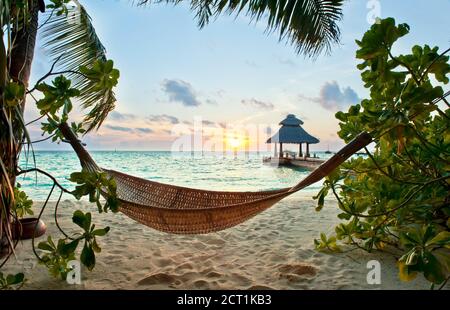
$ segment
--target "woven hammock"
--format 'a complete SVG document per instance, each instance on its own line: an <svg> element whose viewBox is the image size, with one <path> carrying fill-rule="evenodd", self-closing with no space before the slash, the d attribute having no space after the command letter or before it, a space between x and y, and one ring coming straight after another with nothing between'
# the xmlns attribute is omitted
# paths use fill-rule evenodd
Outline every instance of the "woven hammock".
<svg viewBox="0 0 450 310"><path fill-rule="evenodd" d="M196 234L214 232L235 226L251 218L272 206L284 198L322 179L352 155L371 142L373 138L367 133L362 133L333 156L293 187L267 191L245 192L218 191L202 190L160 183L136 177L112 170L100 168L83 146L67 124L63 123L60 127L60 131L74 149L80 161L81 166L88 171L102 171L114 178L117 184L117 197L119 201L119 210L126 215L140 223L163 232L181 234Z"/></svg>

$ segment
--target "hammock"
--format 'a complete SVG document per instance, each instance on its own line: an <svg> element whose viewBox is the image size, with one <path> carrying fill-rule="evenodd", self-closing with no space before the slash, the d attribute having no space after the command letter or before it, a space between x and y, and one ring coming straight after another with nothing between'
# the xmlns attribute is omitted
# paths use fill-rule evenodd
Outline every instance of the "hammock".
<svg viewBox="0 0 450 310"><path fill-rule="evenodd" d="M322 179L352 155L371 142L373 138L367 133L362 133L333 156L293 187L267 191L245 192L218 191L202 190L160 183L136 177L112 170L100 168L94 161L67 124L62 123L59 130L71 145L79 158L81 166L88 171L102 171L114 178L117 184L117 197L119 201L119 210L126 215L140 223L163 232L181 234L196 234L214 232L235 226L249 219L267 209L284 198Z"/></svg>

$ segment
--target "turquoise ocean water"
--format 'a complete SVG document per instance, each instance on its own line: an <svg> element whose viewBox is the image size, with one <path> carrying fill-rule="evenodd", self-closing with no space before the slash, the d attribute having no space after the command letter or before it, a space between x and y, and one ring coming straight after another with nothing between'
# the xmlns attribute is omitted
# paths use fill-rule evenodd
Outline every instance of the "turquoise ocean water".
<svg viewBox="0 0 450 310"><path fill-rule="evenodd" d="M95 151L90 153L100 166L158 182L190 187L213 190L250 191L273 189L292 186L309 173L304 169L270 166L262 163L263 154L252 153L245 155L240 153L236 157L232 154L211 153L201 154L143 151ZM69 189L73 188L73 184L68 179L71 172L80 171L80 167L78 159L72 151L35 151L36 166L41 169L52 174L62 185ZM45 176L29 173L24 177L20 175L18 182L22 184L23 188L32 199L37 201L46 199L53 182ZM33 160L31 156L27 160L22 156L20 164L22 169L33 167ZM315 194L320 187L321 181L307 188L306 193ZM330 155L318 152L317 157L326 158ZM52 195L51 200L56 200L59 194L58 190ZM71 195L64 195L62 199L71 199Z"/></svg>

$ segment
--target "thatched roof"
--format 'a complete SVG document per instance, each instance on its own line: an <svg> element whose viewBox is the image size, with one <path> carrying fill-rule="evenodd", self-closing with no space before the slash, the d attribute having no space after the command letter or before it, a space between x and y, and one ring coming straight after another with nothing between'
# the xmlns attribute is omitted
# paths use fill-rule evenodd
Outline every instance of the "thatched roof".
<svg viewBox="0 0 450 310"><path fill-rule="evenodd" d="M305 143L314 144L319 143L319 140L309 134L300 126L303 122L297 118L293 114L289 114L284 120L280 122L282 126L276 134L267 140L267 143L287 143L296 144Z"/></svg>
<svg viewBox="0 0 450 310"><path fill-rule="evenodd" d="M288 114L286 118L279 123L279 125L292 126L296 126L303 125L303 121L299 120L301 119L296 118L294 114Z"/></svg>

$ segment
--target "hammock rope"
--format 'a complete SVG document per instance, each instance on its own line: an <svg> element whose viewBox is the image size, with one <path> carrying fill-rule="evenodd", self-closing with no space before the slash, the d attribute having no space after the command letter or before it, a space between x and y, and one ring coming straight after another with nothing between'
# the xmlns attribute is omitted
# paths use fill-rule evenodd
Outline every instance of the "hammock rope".
<svg viewBox="0 0 450 310"><path fill-rule="evenodd" d="M332 172L342 163L372 141L371 135L365 132L360 134L333 156L313 171L296 185L292 187L275 190L250 192L212 191L165 184L140 178L116 171L100 168L93 159L66 123L62 123L59 128L66 140L70 143L78 157L83 168L92 172L105 172L110 176L114 178L117 184L117 195L119 202L119 210L126 215L140 223L163 232L179 234L195 234L215 232L235 226L251 218L272 206L284 198L320 180Z"/></svg>

